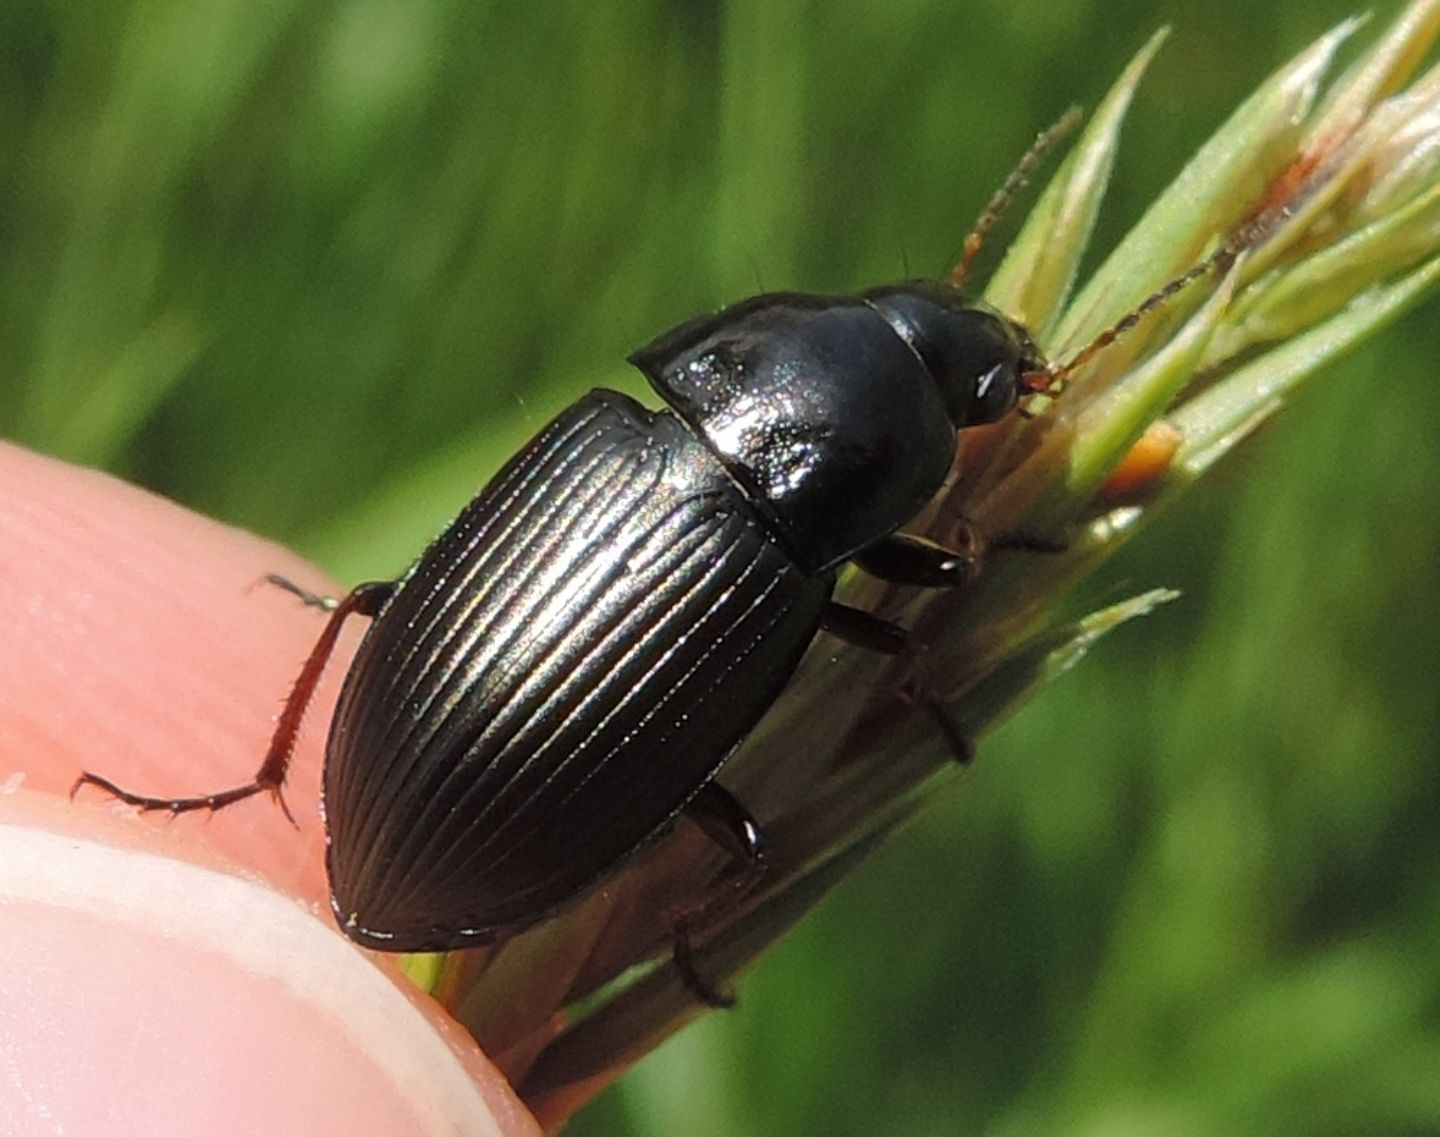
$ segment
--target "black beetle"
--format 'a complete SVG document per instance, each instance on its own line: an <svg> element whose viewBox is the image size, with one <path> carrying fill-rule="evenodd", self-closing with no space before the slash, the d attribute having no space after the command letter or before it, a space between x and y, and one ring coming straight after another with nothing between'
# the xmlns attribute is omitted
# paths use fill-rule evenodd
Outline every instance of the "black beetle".
<svg viewBox="0 0 1440 1137"><path fill-rule="evenodd" d="M778 696L820 628L881 650L903 650L903 630L832 600L838 566L849 559L884 579L932 588L963 583L971 570L966 555L899 532L939 490L954 461L957 430L1002 418L1046 365L1023 327L941 283L901 283L852 296L770 293L677 326L631 356L669 408L656 412L615 391L595 390L561 413L501 470L399 581L363 584L336 605L282 713L266 759L253 782L222 793L172 801L133 794L92 773L80 778L144 809L215 809L283 783L300 719L343 623L352 613L374 617L348 674L329 732L323 791L333 909L346 934L370 947L399 951L454 949L500 940L548 916L610 873L687 811L732 851L756 861L760 830L713 776Z"/></svg>

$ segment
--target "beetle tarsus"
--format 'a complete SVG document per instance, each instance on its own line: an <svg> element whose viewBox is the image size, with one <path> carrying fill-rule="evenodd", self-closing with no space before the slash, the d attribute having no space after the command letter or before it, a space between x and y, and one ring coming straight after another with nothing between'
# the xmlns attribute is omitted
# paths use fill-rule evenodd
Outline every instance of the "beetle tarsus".
<svg viewBox="0 0 1440 1137"><path fill-rule="evenodd" d="M299 599L305 606L319 609L332 614L340 605L341 601L337 598L317 593L307 589L278 573L267 573L255 584L266 584L282 589Z"/></svg>
<svg viewBox="0 0 1440 1137"><path fill-rule="evenodd" d="M1060 554L1068 551L1070 547L1067 542L1022 532L1006 532L998 534L991 538L989 544L992 549L1015 550L1046 554Z"/></svg>
<svg viewBox="0 0 1440 1137"><path fill-rule="evenodd" d="M257 781L217 793L181 798L164 798L138 794L128 791L105 777L86 771L77 778L70 791L71 799L75 797L81 788L87 785L94 786L117 800L146 812L167 812L174 815L202 810L212 813L266 790L280 798L280 787ZM281 798L281 808L294 824L294 818Z"/></svg>
<svg viewBox="0 0 1440 1137"><path fill-rule="evenodd" d="M679 917L672 921L673 960L685 988L699 1001L715 1009L732 1009L738 1004L735 994L719 991L700 975L695 965L690 922L686 917Z"/></svg>
<svg viewBox="0 0 1440 1137"><path fill-rule="evenodd" d="M943 737L951 751L955 762L960 765L967 766L973 762L975 757L974 744L970 738L961 728L944 704L938 700L928 698L924 704L935 720Z"/></svg>
<svg viewBox="0 0 1440 1137"><path fill-rule="evenodd" d="M943 738L957 764L968 765L973 761L975 752L973 742L954 717L944 702L934 695L928 667L923 652L913 649L909 654L908 667L900 691L900 697L907 703L924 709L936 723Z"/></svg>

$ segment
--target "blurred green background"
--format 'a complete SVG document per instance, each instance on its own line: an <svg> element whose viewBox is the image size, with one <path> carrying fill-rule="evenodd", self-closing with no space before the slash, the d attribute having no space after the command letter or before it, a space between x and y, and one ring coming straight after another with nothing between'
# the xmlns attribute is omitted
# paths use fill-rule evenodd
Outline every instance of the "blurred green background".
<svg viewBox="0 0 1440 1137"><path fill-rule="evenodd" d="M296 545L345 581L395 574L494 468L557 408L594 384L629 384L625 351L681 318L763 288L847 289L946 267L977 210L1036 132L1072 102L1092 105L1156 25L1176 25L1135 108L1099 244L1111 241L1245 93L1359 0L1218 0L1202 7L1168 0L889 0L504 4L453 0L0 0L0 431L38 449L111 469L198 509ZM743 983L740 1009L708 1018L667 1046L573 1124L573 1134L1440 1134L1440 552L1439 297L1314 385L1299 403L1092 584L1095 600L1162 583L1186 595L1118 636L984 746L980 763Z"/></svg>

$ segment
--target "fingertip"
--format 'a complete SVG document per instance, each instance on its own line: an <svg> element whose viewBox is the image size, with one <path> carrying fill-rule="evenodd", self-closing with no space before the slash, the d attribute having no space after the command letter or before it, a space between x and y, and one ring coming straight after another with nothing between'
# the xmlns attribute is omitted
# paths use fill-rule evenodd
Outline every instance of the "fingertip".
<svg viewBox="0 0 1440 1137"><path fill-rule="evenodd" d="M349 944L310 906L225 870L217 853L196 842L96 810L75 810L50 794L0 793L0 902L6 910L6 935L0 938L0 1017L25 1028L5 1031L8 1077L0 1094L0 1131L16 1134L63 1131L72 1134L235 1133L518 1134L539 1132L501 1078L439 1009Z"/></svg>

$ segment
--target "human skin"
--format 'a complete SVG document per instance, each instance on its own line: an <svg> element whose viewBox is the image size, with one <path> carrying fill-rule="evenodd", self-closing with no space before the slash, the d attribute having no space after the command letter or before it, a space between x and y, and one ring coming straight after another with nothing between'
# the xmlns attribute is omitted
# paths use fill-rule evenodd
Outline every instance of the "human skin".
<svg viewBox="0 0 1440 1137"><path fill-rule="evenodd" d="M306 718L285 792L294 826L266 795L211 815L141 816L90 788L68 798L77 775L88 768L143 792L183 795L228 787L250 778L263 755L276 714L325 617L281 590L253 585L274 571L323 592L334 585L286 550L100 474L0 443L0 910L0 1131L8 1135L245 1134L527 1134L539 1130L467 1035L380 957L353 947L329 920L318 791L325 727L358 627L349 630Z"/></svg>

